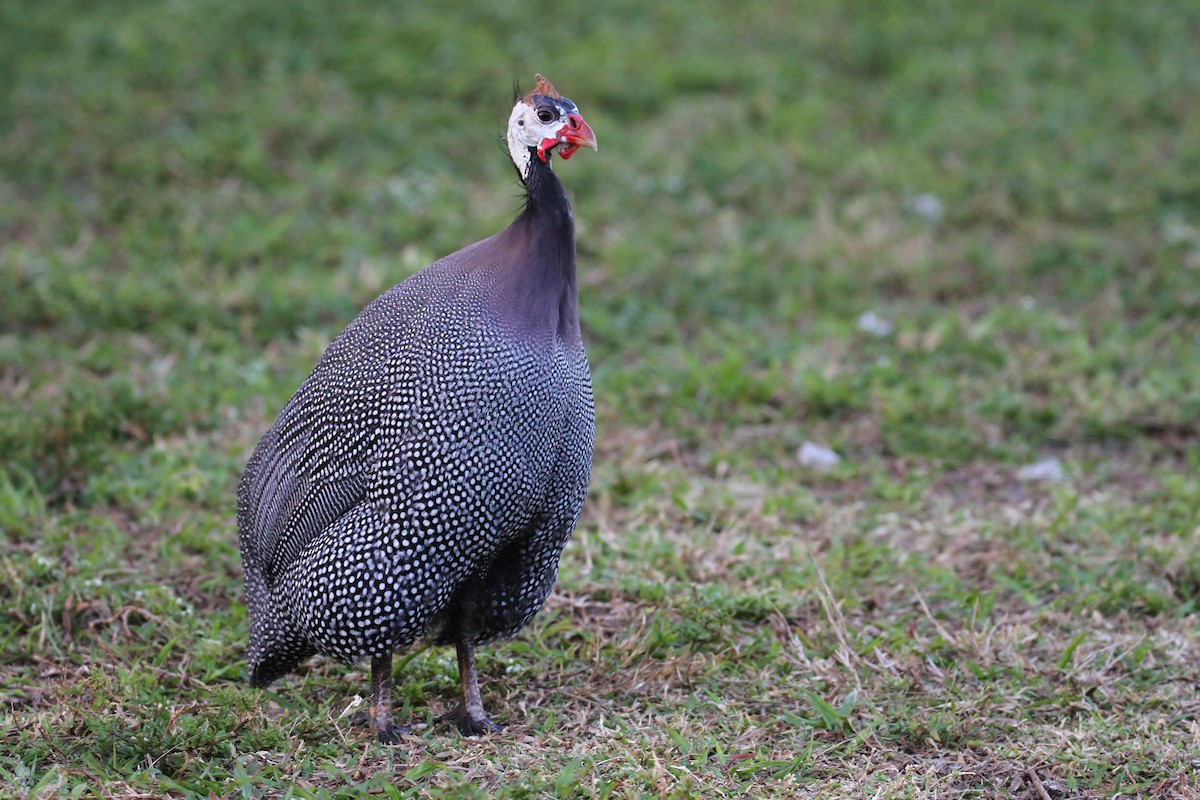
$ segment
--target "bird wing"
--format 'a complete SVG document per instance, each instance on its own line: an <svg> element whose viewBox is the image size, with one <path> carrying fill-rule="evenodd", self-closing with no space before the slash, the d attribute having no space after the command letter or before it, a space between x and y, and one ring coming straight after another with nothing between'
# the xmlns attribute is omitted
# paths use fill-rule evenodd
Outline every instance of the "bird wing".
<svg viewBox="0 0 1200 800"><path fill-rule="evenodd" d="M495 236L444 258L413 276L372 302L332 343L259 444L247 465L239 491L239 525L243 548L269 584L290 565L319 533L368 498L379 454L408 436L421 390L422 371L436 370L439 341L447 331L438 329L435 309L444 309L471 294L459 314L460 336L478 324L482 298L497 272L482 267L499 263L496 250L506 245Z"/></svg>
<svg viewBox="0 0 1200 800"><path fill-rule="evenodd" d="M337 337L255 449L240 484L239 525L244 547L269 583L287 568L314 537L366 498L376 454L385 443L403 435L403 430L382 430L378 413L383 407L397 380L395 359L396 345L410 325L397 296L388 304L389 291Z"/></svg>

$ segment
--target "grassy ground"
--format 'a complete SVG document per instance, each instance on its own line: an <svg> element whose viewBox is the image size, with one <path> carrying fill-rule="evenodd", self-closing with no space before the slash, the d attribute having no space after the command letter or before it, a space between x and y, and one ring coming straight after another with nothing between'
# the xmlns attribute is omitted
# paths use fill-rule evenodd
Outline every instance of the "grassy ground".
<svg viewBox="0 0 1200 800"><path fill-rule="evenodd" d="M0 795L8 796L577 797L1200 797L1200 429L1200 7L1190 2L665 3L464 3L461 11L421 4L115 1L0 4ZM367 676L321 659L265 694L243 685L245 629L233 519L235 482L250 448L333 335L372 297L421 266L506 224L520 203L498 140L514 80L541 70L580 105L602 147L559 167L579 219L583 313L596 384L599 438L591 495L552 601L523 635L482 655L485 703L508 731L473 742L433 723L389 749L346 723ZM427 724L455 698L453 654L422 648L398 665L400 712ZM828 473L803 467L796 454L806 440L833 447L844 459ZM1021 466L1055 457L1065 469L1061 481L1020 480ZM892 324L885 336L859 329L868 310Z"/></svg>

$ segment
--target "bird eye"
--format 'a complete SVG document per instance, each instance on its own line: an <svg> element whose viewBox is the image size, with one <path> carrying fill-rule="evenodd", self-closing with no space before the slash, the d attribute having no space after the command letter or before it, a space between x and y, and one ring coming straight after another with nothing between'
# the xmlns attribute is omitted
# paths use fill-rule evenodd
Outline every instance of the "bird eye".
<svg viewBox="0 0 1200 800"><path fill-rule="evenodd" d="M537 116L540 122L547 124L557 119L557 114L551 109L547 107L542 107L537 110Z"/></svg>

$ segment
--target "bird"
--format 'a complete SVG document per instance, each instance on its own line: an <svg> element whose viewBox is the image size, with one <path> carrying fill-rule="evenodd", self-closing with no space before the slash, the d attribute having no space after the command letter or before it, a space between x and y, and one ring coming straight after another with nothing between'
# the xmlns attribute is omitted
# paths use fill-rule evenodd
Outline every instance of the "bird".
<svg viewBox="0 0 1200 800"><path fill-rule="evenodd" d="M264 688L319 653L353 666L371 659L371 699L366 720L379 741L391 745L413 729L397 723L392 714L392 654L419 641L456 647L461 689L458 705L437 719L453 721L465 737L503 730L483 712L475 663L478 646L517 634L540 610L556 581L560 556L578 521L588 486L596 437L591 375L580 329L574 217L566 194L552 167L555 154L566 160L581 147L598 149L595 135L574 104L539 73L530 92L516 97L507 125L507 149L524 190L524 208L507 228L426 266L374 300L336 337L253 450L238 485L237 520L249 633L249 683Z"/></svg>

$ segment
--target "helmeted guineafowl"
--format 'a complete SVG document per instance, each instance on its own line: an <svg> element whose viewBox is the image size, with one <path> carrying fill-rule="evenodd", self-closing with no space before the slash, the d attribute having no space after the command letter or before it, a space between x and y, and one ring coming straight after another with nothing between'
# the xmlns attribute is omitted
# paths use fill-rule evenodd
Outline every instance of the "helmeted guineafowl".
<svg viewBox="0 0 1200 800"><path fill-rule="evenodd" d="M573 217L567 198L550 165L554 151L566 159L581 146L596 147L595 136L574 105L539 74L532 92L517 100L508 123L508 148L526 192L525 210L505 230L437 261L376 299L336 338L259 443L247 465L238 490L238 521L250 630L250 682L264 687L318 652L351 664L370 655L372 672L371 726L382 742L393 742L405 729L393 723L390 707L392 653L420 638L457 646L462 702L448 715L467 736L498 728L483 713L473 661L476 645L518 632L541 608L556 578L560 555L576 524L586 492L594 444L594 414L590 375L579 328Z"/></svg>

